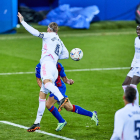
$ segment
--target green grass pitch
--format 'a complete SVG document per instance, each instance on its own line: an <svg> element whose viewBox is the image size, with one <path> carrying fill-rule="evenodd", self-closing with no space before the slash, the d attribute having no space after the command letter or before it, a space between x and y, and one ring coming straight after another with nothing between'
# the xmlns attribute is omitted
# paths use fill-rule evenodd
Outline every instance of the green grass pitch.
<svg viewBox="0 0 140 140"><path fill-rule="evenodd" d="M72 104L78 105L88 110L92 111L96 110L98 112L99 126L95 126L95 124L89 117L80 115L62 110L61 114L67 122L67 124L61 132L54 132L58 122L47 109L46 109L41 122L41 130L50 133L77 140L109 140L113 132L114 124L114 115L116 111L124 106L123 99L122 101L123 90L121 85L130 69L125 69L123 70L106 70L96 71L66 72L67 76L75 81L74 85L67 85L67 94ZM82 48L84 55L81 61L74 61L69 58L68 60L60 60L66 70L79 69L104 68L129 67L131 63L134 53L134 40L136 36L135 29L130 29L98 30L60 30L59 35L70 52L74 48ZM36 82L35 74L15 74L11 75L0 75L0 87L1 91L0 96L0 121L7 121L29 127L34 123L38 107L38 102L39 88ZM34 72L36 65L39 61L41 53L42 41L40 38L34 37L28 33L21 27L21 31L14 35L0 35L0 73L29 72ZM59 140L59 138L38 133L29 133L24 129L9 125L0 123L0 140L7 140ZM45 31L45 27L35 26L38 30ZM140 90L139 85L138 88Z"/></svg>

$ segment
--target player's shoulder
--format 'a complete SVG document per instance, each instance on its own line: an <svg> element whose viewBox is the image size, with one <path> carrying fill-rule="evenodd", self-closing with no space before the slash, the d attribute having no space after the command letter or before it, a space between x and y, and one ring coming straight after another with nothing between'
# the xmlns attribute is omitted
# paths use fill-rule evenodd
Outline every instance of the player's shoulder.
<svg viewBox="0 0 140 140"><path fill-rule="evenodd" d="M38 37L43 39L48 38L51 36L48 32L40 32L39 36Z"/></svg>
<svg viewBox="0 0 140 140"><path fill-rule="evenodd" d="M135 36L135 41L140 39L139 38L138 35L136 38Z"/></svg>
<svg viewBox="0 0 140 140"><path fill-rule="evenodd" d="M125 107L122 108L117 111L116 110L115 116L122 116L125 110Z"/></svg>
<svg viewBox="0 0 140 140"><path fill-rule="evenodd" d="M140 112L140 106L134 105L136 111L137 110L139 112ZM139 113L139 114L140 114L140 113Z"/></svg>
<svg viewBox="0 0 140 140"><path fill-rule="evenodd" d="M49 32L51 33L47 33L51 36L54 37L59 38L58 34L54 32Z"/></svg>

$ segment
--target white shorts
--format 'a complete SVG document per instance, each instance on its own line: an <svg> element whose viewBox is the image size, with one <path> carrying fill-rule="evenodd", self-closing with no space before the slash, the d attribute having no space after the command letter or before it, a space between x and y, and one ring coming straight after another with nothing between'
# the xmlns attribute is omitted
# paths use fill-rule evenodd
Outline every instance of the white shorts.
<svg viewBox="0 0 140 140"><path fill-rule="evenodd" d="M126 75L132 78L134 75L140 77L140 67L134 67L129 71L130 72Z"/></svg>
<svg viewBox="0 0 140 140"><path fill-rule="evenodd" d="M58 76L58 71L56 67L56 64L51 61L44 61L41 65L41 78L43 82L45 79L48 79L52 80L53 84L55 82Z"/></svg>

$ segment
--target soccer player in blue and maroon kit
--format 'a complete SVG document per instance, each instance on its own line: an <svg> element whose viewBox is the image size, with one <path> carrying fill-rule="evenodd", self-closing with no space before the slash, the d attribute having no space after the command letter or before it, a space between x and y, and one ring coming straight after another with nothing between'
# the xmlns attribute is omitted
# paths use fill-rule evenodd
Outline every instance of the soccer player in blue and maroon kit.
<svg viewBox="0 0 140 140"><path fill-rule="evenodd" d="M36 130L40 129L40 122L44 112L45 108L45 106L40 106L41 102L46 102L46 106L48 109L52 114L59 122L57 128L54 130L58 131L62 130L62 129L67 123L62 117L55 106L54 105L57 101L58 103L58 98L52 93L51 92L47 100L43 100L39 99L39 106L36 119L34 123L27 131L30 132L34 132ZM58 73L58 77L56 81L55 80L55 84L59 89L61 93L62 93L64 97L68 97L69 96L65 95L66 90L66 86L65 83L71 85L75 82L71 79L68 79L66 76L65 71L64 73L64 68L61 63L58 62L57 65ZM72 105L69 100L67 101L69 102L65 103L64 108L68 111L74 112L78 114L87 116L91 117L91 120L94 120L97 126L98 124L97 112L95 111L92 112L84 109L79 106L75 105ZM48 92L44 87L41 86L43 85L41 80L40 71L41 67L39 62L36 67L36 79L38 84L41 89L40 88L40 92L43 92L46 96Z"/></svg>

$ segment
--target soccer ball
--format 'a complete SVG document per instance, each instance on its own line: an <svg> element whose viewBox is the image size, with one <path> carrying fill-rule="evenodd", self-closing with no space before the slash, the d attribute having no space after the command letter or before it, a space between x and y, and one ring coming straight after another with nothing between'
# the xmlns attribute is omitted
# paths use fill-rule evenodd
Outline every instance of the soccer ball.
<svg viewBox="0 0 140 140"><path fill-rule="evenodd" d="M79 48L75 48L71 50L70 55L71 59L75 61L80 61L78 60L82 59L83 55L83 51Z"/></svg>

